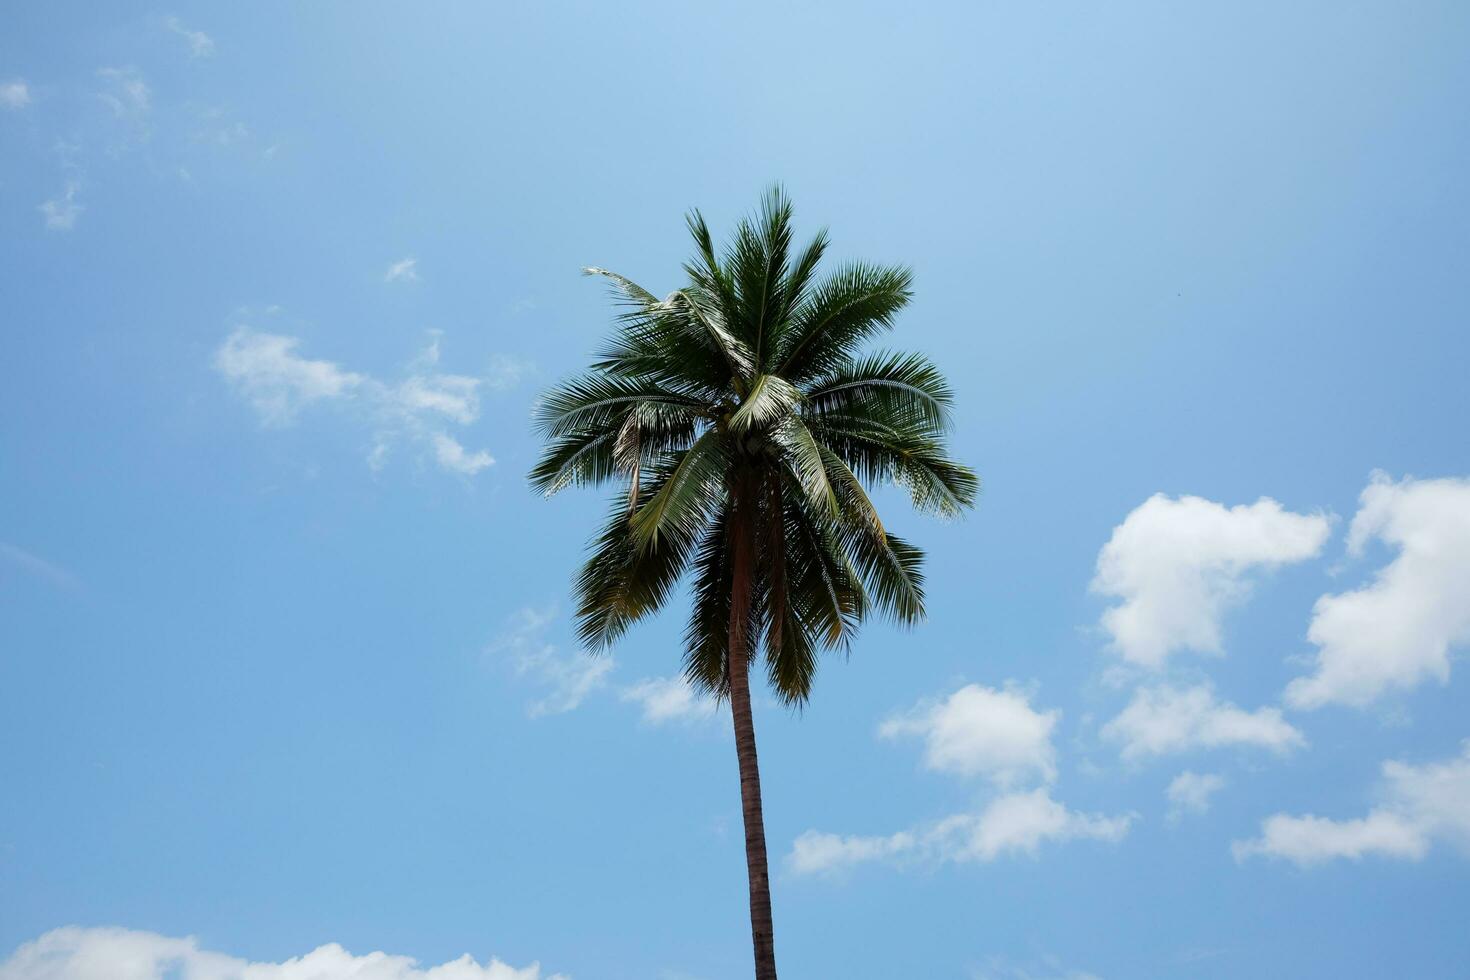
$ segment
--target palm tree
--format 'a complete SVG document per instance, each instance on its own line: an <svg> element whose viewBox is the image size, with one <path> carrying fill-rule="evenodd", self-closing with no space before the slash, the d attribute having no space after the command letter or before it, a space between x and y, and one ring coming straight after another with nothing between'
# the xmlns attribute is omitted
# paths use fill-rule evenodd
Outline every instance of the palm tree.
<svg viewBox="0 0 1470 980"><path fill-rule="evenodd" d="M623 308L616 333L586 374L562 382L546 393L537 410L537 425L548 441L530 480L548 495L574 484L623 483L577 582L579 635L589 650L603 650L635 622L661 608L687 570L692 572L692 611L685 634L684 673L694 687L729 701L737 746L756 980L776 980L771 904L748 671L763 651L767 680L779 701L799 707L809 698L820 649L846 649L870 611L910 624L925 614L920 550L886 531L864 485L892 481L907 489L917 509L952 517L974 501L977 477L945 453L951 392L936 366L918 354L862 353L866 340L891 325L911 297L909 269L852 263L819 280L816 269L829 244L825 231L793 253L790 202L777 187L766 194L758 217L743 220L721 256L699 211L686 217L696 254L683 268L688 283L663 299L607 269L585 270L609 280Z"/></svg>

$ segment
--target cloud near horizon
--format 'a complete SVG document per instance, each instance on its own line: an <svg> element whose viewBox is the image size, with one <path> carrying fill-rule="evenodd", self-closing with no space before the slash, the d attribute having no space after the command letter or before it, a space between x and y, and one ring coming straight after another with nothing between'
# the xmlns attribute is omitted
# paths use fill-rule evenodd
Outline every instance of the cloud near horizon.
<svg viewBox="0 0 1470 980"><path fill-rule="evenodd" d="M355 956L336 943L325 944L305 954L280 962L255 962L203 948L194 937L178 938L124 928L68 926L52 930L20 947L0 965L0 980L569 980L564 974L543 974L538 962L518 969L492 957L483 965L468 955L436 966L421 967L413 958L376 952Z"/></svg>

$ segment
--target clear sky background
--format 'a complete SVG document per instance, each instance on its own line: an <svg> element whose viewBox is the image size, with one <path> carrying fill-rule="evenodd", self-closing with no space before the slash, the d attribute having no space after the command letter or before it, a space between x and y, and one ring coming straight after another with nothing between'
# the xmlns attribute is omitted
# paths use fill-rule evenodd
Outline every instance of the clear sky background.
<svg viewBox="0 0 1470 980"><path fill-rule="evenodd" d="M727 722L676 684L683 605L594 662L577 651L568 616L569 582L604 504L591 493L541 500L526 488L537 389L583 365L610 325L610 303L582 265L610 266L662 293L678 286L686 208L702 207L718 234L781 180L808 231L829 224L838 255L912 264L917 297L889 342L936 358L957 390L955 450L986 482L974 516L954 525L920 521L883 493L889 525L929 548L930 621L909 633L872 625L847 659L828 659L804 713L757 701L779 960L788 978L1463 977L1470 974L1470 767L1465 650L1470 641L1470 6L1460 3L822 5L242 3L155 5L9 3L0 20L0 978L217 979L310 954L320 976L405 980L468 953L457 979L734 980L751 972L735 761Z"/></svg>

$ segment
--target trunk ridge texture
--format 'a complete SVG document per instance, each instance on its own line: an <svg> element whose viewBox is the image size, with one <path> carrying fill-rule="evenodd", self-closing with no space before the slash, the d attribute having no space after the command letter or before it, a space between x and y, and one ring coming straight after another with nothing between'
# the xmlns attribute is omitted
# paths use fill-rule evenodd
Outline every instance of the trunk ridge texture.
<svg viewBox="0 0 1470 980"><path fill-rule="evenodd" d="M749 887L749 899L756 980L777 980L767 856L756 745L750 697L747 626L751 600L750 587L754 527L751 512L752 494L735 503L732 533L732 583L729 655L728 659L730 700L738 762Z"/></svg>

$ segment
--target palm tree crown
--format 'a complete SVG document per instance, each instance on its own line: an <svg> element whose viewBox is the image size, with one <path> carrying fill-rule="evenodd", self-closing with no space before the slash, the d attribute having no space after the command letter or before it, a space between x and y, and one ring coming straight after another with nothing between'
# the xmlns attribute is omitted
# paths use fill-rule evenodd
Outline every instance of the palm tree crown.
<svg viewBox="0 0 1470 980"><path fill-rule="evenodd" d="M607 269L585 270L609 280L623 306L618 331L587 373L558 384L540 401L536 421L549 442L532 475L533 485L549 495L573 484L625 483L577 581L579 634L591 649L603 648L636 621L660 609L685 571L693 567L693 607L685 636L685 673L691 684L720 696L729 693L729 650L743 645L748 665L763 647L769 683L784 703L801 704L809 697L819 649L845 647L870 610L907 624L923 616L922 552L885 529L863 485L888 480L907 488L917 509L950 517L972 503L979 486L974 472L950 459L944 445L952 393L936 367L922 355L862 351L871 336L888 328L911 297L909 269L854 263L818 279L817 268L829 242L823 230L801 251L792 250L791 204L778 187L767 194L758 216L741 222L723 255L717 255L704 219L696 210L686 218L697 250L684 269L688 283L663 299ZM734 572L743 541L748 543L748 582L737 591ZM745 608L745 617L731 616L732 600Z"/></svg>

